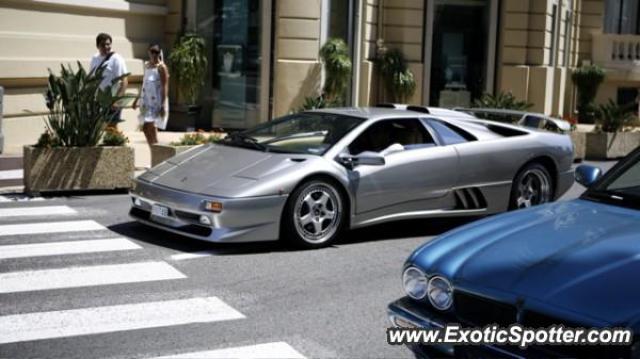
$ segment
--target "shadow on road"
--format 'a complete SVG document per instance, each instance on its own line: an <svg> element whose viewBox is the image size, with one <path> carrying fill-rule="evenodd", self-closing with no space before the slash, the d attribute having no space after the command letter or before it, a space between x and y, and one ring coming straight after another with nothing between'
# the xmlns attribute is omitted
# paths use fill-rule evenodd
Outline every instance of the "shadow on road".
<svg viewBox="0 0 640 359"><path fill-rule="evenodd" d="M450 230L478 219L478 217L460 217L456 218L437 218L414 220L397 221L349 231L343 234L338 244L342 245L381 240L397 239L413 237L421 237L436 236Z"/></svg>
<svg viewBox="0 0 640 359"><path fill-rule="evenodd" d="M254 254L276 252L297 251L298 249L288 247L279 241L275 241L248 243L213 243L189 238L144 225L137 222L132 221L109 226L109 229L117 233L140 241L186 253L201 252L210 252L219 255L233 255ZM334 247L384 240L435 236L472 221L478 218L463 217L465 218L428 219L393 222L354 230L348 230L343 233Z"/></svg>

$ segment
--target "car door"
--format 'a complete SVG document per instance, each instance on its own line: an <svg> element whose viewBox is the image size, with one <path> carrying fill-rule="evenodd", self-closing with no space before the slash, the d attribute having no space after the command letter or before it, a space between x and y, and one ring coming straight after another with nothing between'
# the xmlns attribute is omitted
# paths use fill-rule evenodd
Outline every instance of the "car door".
<svg viewBox="0 0 640 359"><path fill-rule="evenodd" d="M357 137L347 148L352 156L365 151L377 152L384 155L386 164L382 166L357 166L349 172L356 196L355 211L361 220L406 212L422 211L441 208L441 201L457 183L458 159L456 151L450 147L438 145L429 131L419 119L414 118L380 120L374 123Z"/></svg>

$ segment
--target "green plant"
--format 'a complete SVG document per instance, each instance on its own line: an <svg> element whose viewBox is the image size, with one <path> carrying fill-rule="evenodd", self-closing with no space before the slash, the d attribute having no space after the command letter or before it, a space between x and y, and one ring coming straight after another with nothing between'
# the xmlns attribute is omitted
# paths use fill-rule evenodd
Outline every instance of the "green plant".
<svg viewBox="0 0 640 359"><path fill-rule="evenodd" d="M488 93L484 93L481 98L474 101L473 105L474 107L485 108L506 109L522 111L527 110L534 105L525 101L519 100L510 92L504 93L505 92L500 92L495 95Z"/></svg>
<svg viewBox="0 0 640 359"><path fill-rule="evenodd" d="M600 105L597 110L598 119L597 122L598 128L604 132L619 132L623 130L625 126L630 125L634 118L631 111L627 108L619 105L611 99L609 99L608 103Z"/></svg>
<svg viewBox="0 0 640 359"><path fill-rule="evenodd" d="M40 136L36 144L35 143L35 147L46 148L60 147L61 145L58 139L47 129Z"/></svg>
<svg viewBox="0 0 640 359"><path fill-rule="evenodd" d="M208 61L206 55L206 47L204 38L194 33L187 33L178 40L171 52L168 58L172 75L177 82L178 94L183 97L191 105L195 104L199 97L200 92L205 83L206 72Z"/></svg>
<svg viewBox="0 0 640 359"><path fill-rule="evenodd" d="M406 103L409 98L415 93L416 86L416 82L413 74L408 67L406 59L400 50L396 49L392 49L384 53L377 61L378 67L383 79L384 85L392 102Z"/></svg>
<svg viewBox="0 0 640 359"><path fill-rule="evenodd" d="M312 96L305 98L303 104L296 112L300 112L302 111L319 109L331 107L335 107L340 106L344 104L341 99L337 99L337 101L329 101L322 95L314 97Z"/></svg>
<svg viewBox="0 0 640 359"><path fill-rule="evenodd" d="M605 75L605 71L600 67L596 65L587 65L576 69L572 75L572 79L578 90L577 108L578 112L578 119L580 123L594 123L595 117L596 107L593 103L600 85L604 81Z"/></svg>
<svg viewBox="0 0 640 359"><path fill-rule="evenodd" d="M101 81L104 68L98 68L94 73L87 73L79 62L78 70L74 71L70 65L66 66L62 65L60 76L55 76L49 69L48 88L45 97L47 106L50 112L45 122L47 131L41 138L38 143L47 143L70 147L96 146L102 138L105 128L113 116L112 106L121 98L112 94L111 85L101 90L99 86ZM126 74L119 78L113 80L113 84L117 83Z"/></svg>
<svg viewBox="0 0 640 359"><path fill-rule="evenodd" d="M210 143L216 143L222 140L222 135L219 133L210 133L207 137L203 132L185 133L179 140L169 143L173 146L192 146Z"/></svg>
<svg viewBox="0 0 640 359"><path fill-rule="evenodd" d="M102 146L123 146L130 141L124 134L124 133L113 127L107 127L104 133L102 140Z"/></svg>
<svg viewBox="0 0 640 359"><path fill-rule="evenodd" d="M352 63L349 54L349 50L347 45L342 39L336 38L331 38L321 48L319 54L324 65L326 77L323 89L323 93L320 97L328 103L336 105L344 105L346 93L349 84L352 67Z"/></svg>

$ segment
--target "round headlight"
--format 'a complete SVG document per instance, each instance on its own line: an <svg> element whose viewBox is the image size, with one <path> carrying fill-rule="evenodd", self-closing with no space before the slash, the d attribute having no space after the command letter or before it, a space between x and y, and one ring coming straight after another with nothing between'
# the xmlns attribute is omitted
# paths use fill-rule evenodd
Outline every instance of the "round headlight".
<svg viewBox="0 0 640 359"><path fill-rule="evenodd" d="M419 269L415 267L409 267L404 271L403 276L403 283L404 289L407 295L412 298L418 300L423 299L427 294L427 287L428 283L426 275Z"/></svg>
<svg viewBox="0 0 640 359"><path fill-rule="evenodd" d="M451 285L448 280L442 277L436 276L430 279L427 287L428 297L431 304L437 309L442 310L446 310L450 308L453 302L453 289Z"/></svg>

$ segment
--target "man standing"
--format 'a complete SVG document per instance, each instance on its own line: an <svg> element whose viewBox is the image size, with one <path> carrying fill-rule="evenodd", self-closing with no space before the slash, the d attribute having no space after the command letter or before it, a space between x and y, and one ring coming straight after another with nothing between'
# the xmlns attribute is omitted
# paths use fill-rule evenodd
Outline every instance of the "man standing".
<svg viewBox="0 0 640 359"><path fill-rule="evenodd" d="M104 67L103 78L100 85L100 89L104 89L112 84L113 80L127 74L127 68L123 57L111 50L112 38L109 34L101 33L96 36L96 45L98 52L91 58L90 67L90 71L94 71L99 67ZM128 85L127 77L125 75L117 84L113 84L112 90L115 96L123 96ZM115 127L121 121L121 109L114 105L113 109L113 113L110 120L110 125Z"/></svg>

